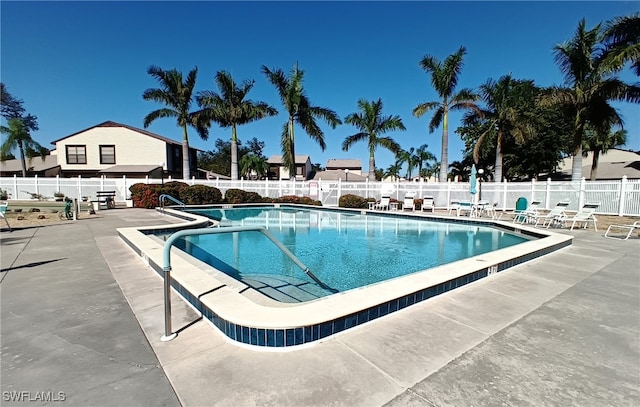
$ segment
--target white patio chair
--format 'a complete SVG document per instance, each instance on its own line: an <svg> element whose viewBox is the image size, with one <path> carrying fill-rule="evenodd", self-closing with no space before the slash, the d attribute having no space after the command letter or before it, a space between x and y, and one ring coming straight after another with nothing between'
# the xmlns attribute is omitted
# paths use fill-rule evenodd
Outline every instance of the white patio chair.
<svg viewBox="0 0 640 407"><path fill-rule="evenodd" d="M535 228L542 221L541 227L548 228L553 225L555 226L562 225L567 217L565 211L571 202L568 201L560 201L549 212L543 215L536 215Z"/></svg>
<svg viewBox="0 0 640 407"><path fill-rule="evenodd" d="M435 206L434 197L432 196L426 196L422 198L424 199L423 200L421 208L422 211L430 211L433 213L435 210Z"/></svg>
<svg viewBox="0 0 640 407"><path fill-rule="evenodd" d="M572 217L568 217L562 221L566 224L568 222L572 222L570 230L574 230L573 229L577 222L578 224L582 223L583 227L581 228L586 229L589 223L593 223L595 232L597 229L597 220L594 215L595 210L599 207L600 203L587 203Z"/></svg>
<svg viewBox="0 0 640 407"><path fill-rule="evenodd" d="M414 196L412 195L405 195L402 209L403 211L407 210L411 209L409 210L415 211Z"/></svg>
<svg viewBox="0 0 640 407"><path fill-rule="evenodd" d="M623 240L627 240L635 230L640 230L640 221L637 221L630 225L610 225L604 235L604 237L609 238L619 238ZM628 229L628 233L627 231L625 236L623 232L623 238L622 236L618 237L609 235L612 231L612 229Z"/></svg>

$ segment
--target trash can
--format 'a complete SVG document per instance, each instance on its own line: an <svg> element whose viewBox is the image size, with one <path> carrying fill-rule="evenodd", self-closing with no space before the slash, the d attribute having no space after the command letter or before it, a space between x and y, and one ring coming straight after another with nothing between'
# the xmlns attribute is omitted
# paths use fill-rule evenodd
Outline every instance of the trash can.
<svg viewBox="0 0 640 407"><path fill-rule="evenodd" d="M524 197L519 197L516 203L515 213L518 214L525 212L528 206L528 202L526 198ZM526 217L525 215L516 215L515 219L513 220L516 221L523 222Z"/></svg>

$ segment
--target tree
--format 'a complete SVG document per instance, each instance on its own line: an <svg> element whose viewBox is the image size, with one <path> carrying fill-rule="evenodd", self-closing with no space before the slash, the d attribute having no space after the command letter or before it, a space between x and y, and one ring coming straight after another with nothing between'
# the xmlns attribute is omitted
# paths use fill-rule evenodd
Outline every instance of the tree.
<svg viewBox="0 0 640 407"><path fill-rule="evenodd" d="M402 164L397 161L395 163L391 165L385 170L383 175L386 177L391 177L393 181L394 180L398 179L400 176L400 172L402 168Z"/></svg>
<svg viewBox="0 0 640 407"><path fill-rule="evenodd" d="M182 73L175 69L165 71L156 66L149 66L147 73L159 82L160 88L150 88L144 91L142 99L162 103L168 107L152 111L144 119L144 127L147 128L155 119L168 117L176 118L177 125L183 130L182 144L183 178L187 179L191 178L191 163L189 151L189 141L187 128L190 124L197 130L203 140L208 140L208 124L200 117L190 110L197 73L197 67L191 70L184 81Z"/></svg>
<svg viewBox="0 0 640 407"><path fill-rule="evenodd" d="M297 62L288 77L281 69L271 70L263 65L262 71L270 82L275 86L283 105L288 113L288 120L283 126L281 138L281 144L283 156L283 164L289 171L290 177L295 178L295 145L294 126L296 122L324 151L326 147L323 132L317 124L316 119L322 119L333 128L342 123L334 111L326 108L312 105L304 91L303 84L304 71L299 69Z"/></svg>
<svg viewBox="0 0 640 407"><path fill-rule="evenodd" d="M517 144L523 144L526 136L533 133L533 123L527 115L532 109L535 103L536 89L532 80L514 80L509 74L502 77L497 81L490 79L480 86L480 96L487 108L468 113L465 117L465 122L480 122L485 121L487 124L485 132L478 139L473 154L474 163L478 164L481 146L487 139L492 139L495 146L494 180L499 183L503 178L503 162L505 142L506 138L513 137ZM486 137L490 134L494 137Z"/></svg>
<svg viewBox="0 0 640 407"><path fill-rule="evenodd" d="M369 155L369 167L368 180L375 180L375 152L378 146L384 147L396 155L400 150L399 144L389 137L381 137L381 135L390 131L406 129L399 116L382 116L382 112L383 104L380 98L376 101L370 102L360 98L357 104L360 112L352 113L345 117L345 122L352 125L361 131L344 139L342 146L343 151L348 151L353 144L360 141L366 141L368 145Z"/></svg>
<svg viewBox="0 0 640 407"><path fill-rule="evenodd" d="M594 182L597 178L597 174L599 158L601 153L606 153L609 149L621 146L625 144L627 139L627 131L622 128L614 132L611 131L611 126L606 131L604 127L598 128L591 128L589 125L585 132L585 143L586 147L585 151L592 151L593 153L590 175L590 180ZM622 125L622 123L616 122L609 125ZM614 122L615 122L616 118L612 118ZM584 152L582 156L587 156Z"/></svg>
<svg viewBox="0 0 640 407"><path fill-rule="evenodd" d="M607 22L604 31L604 42L606 49L604 56L605 64L615 71L620 70L627 62L631 62L631 68L636 75L640 77L640 12L629 16L615 18Z"/></svg>
<svg viewBox="0 0 640 407"><path fill-rule="evenodd" d="M201 152L198 156L198 168L202 168L219 174L229 176L231 172L231 140L226 141L218 138L215 142L215 150ZM243 157L249 153L262 158L267 161L263 154L265 143L254 137L247 142L247 146L243 145L239 139L237 143L239 160L241 162Z"/></svg>
<svg viewBox="0 0 640 407"><path fill-rule="evenodd" d="M428 144L423 144L416 150L415 159L417 163L418 167L418 173L421 178L428 178L432 175L431 171L432 167L429 161L436 161L435 155L428 151Z"/></svg>
<svg viewBox="0 0 640 407"><path fill-rule="evenodd" d="M431 75L431 83L442 100L422 103L413 109L414 116L421 117L430 110L436 110L429 124L429 134L442 124L442 138L441 163L439 181L445 183L447 179L448 157L448 119L449 111L478 109L475 102L479 97L469 89L462 89L456 94L455 90L461 70L466 49L461 46L457 52L449 56L442 62L427 54L420 62L420 66Z"/></svg>
<svg viewBox="0 0 640 407"><path fill-rule="evenodd" d="M470 172L471 165L467 163L463 160L464 161L454 161L449 165L451 177L453 178L458 177L462 181L468 181Z"/></svg>
<svg viewBox="0 0 640 407"><path fill-rule="evenodd" d="M24 125L28 130L33 131L39 130L37 122L37 117L30 114L25 115L25 111L22 100L16 98L10 94L6 88L5 84L0 82L0 114L8 121L12 119L21 119Z"/></svg>
<svg viewBox="0 0 640 407"><path fill-rule="evenodd" d="M0 132L8 136L4 143L0 147L0 155L3 159L9 155L11 150L15 148L19 149L23 177L27 177L27 170L25 157L29 158L29 164L34 156L40 155L44 161L47 154L48 150L32 139L28 128L20 118L13 118L8 121L8 127L4 126L0 126Z"/></svg>
<svg viewBox="0 0 640 407"><path fill-rule="evenodd" d="M255 174L259 178L266 176L268 172L269 166L265 157L253 154L254 153L249 153L244 155L240 161L241 171L242 175L249 180Z"/></svg>
<svg viewBox="0 0 640 407"><path fill-rule="evenodd" d="M402 164L407 163L407 173L406 177L410 180L411 178L413 169L417 166L417 158L414 154L415 149L412 147L408 150L401 150L396 154L396 158L398 163Z"/></svg>
<svg viewBox="0 0 640 407"><path fill-rule="evenodd" d="M573 162L572 167L572 180L576 181L582 179L582 148L585 128L594 118L599 116L601 111L609 111L614 110L608 101L623 100L636 103L640 101L640 88L626 84L616 77L611 75L612 67L602 55L598 42L600 35L600 23L591 30L586 30L586 20L582 19L572 39L564 43L555 46L555 61L565 76L566 88L558 87L551 88L550 92L541 98L540 103L549 106L565 106L573 110L574 124L572 131Z"/></svg>
<svg viewBox="0 0 640 407"><path fill-rule="evenodd" d="M256 82L252 80L244 80L240 86L236 84L229 72L219 70L214 78L220 91L219 94L212 91L202 91L197 94L196 100L201 109L197 114L202 115L201 120L214 121L224 128L231 127L231 180L238 180L238 165L237 126L245 124L278 114L277 110L264 102L255 102L245 98Z"/></svg>

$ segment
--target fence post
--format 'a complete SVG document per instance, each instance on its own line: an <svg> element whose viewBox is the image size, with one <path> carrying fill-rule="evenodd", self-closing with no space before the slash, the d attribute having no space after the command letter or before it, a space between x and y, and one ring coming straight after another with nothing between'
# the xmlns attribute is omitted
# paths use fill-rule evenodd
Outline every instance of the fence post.
<svg viewBox="0 0 640 407"><path fill-rule="evenodd" d="M127 195L126 179L126 175L123 174L123 200L126 200L128 193Z"/></svg>
<svg viewBox="0 0 640 407"><path fill-rule="evenodd" d="M536 182L535 178L532 178L531 183L531 196L530 201L536 200L535 199L535 182Z"/></svg>
<svg viewBox="0 0 640 407"><path fill-rule="evenodd" d="M240 180L240 188L241 190L244 189L244 177L241 177Z"/></svg>
<svg viewBox="0 0 640 407"><path fill-rule="evenodd" d="M56 174L56 188L55 192L61 192L60 190L59 175L60 174Z"/></svg>
<svg viewBox="0 0 640 407"><path fill-rule="evenodd" d="M551 198L550 199L551 191L551 178L549 177L546 182L546 186L545 203L545 209L550 209L549 203Z"/></svg>
<svg viewBox="0 0 640 407"><path fill-rule="evenodd" d="M191 180L191 184L192 186L195 185L195 176L192 176Z"/></svg>
<svg viewBox="0 0 640 407"><path fill-rule="evenodd" d="M621 180L619 194L620 199L619 203L618 214L620 216L624 216L626 197L626 189L627 177L628 176L624 175Z"/></svg>
<svg viewBox="0 0 640 407"><path fill-rule="evenodd" d="M337 191L337 195L338 203L341 196L342 196L341 187L342 187L341 182L341 178L338 178L338 183L337 187L338 187Z"/></svg>
<svg viewBox="0 0 640 407"><path fill-rule="evenodd" d="M269 197L269 180L267 176L265 179L265 197Z"/></svg>
<svg viewBox="0 0 640 407"><path fill-rule="evenodd" d="M585 198L585 194L586 180L583 176L580 181L579 194L579 196L578 209L582 208L584 204Z"/></svg>
<svg viewBox="0 0 640 407"><path fill-rule="evenodd" d="M17 176L18 175L14 174L14 190L13 199L18 199L18 191Z"/></svg>
<svg viewBox="0 0 640 407"><path fill-rule="evenodd" d="M105 190L104 185L104 181L105 177L106 176L102 175L100 177L100 190L103 191Z"/></svg>
<svg viewBox="0 0 640 407"><path fill-rule="evenodd" d="M396 199L400 200L400 190L399 192L400 184L400 177L397 177L396 182Z"/></svg>
<svg viewBox="0 0 640 407"><path fill-rule="evenodd" d="M503 206L502 210L505 211L507 208L507 194L508 190L507 183L507 179L505 178L503 182Z"/></svg>
<svg viewBox="0 0 640 407"><path fill-rule="evenodd" d="M145 177L145 184L149 184L149 177L147 174Z"/></svg>
<svg viewBox="0 0 640 407"><path fill-rule="evenodd" d="M38 179L38 175L36 174L34 177L34 182L35 194L38 195L39 193Z"/></svg>
<svg viewBox="0 0 640 407"><path fill-rule="evenodd" d="M282 197L282 179L279 179L278 182L278 188L279 192L278 197Z"/></svg>
<svg viewBox="0 0 640 407"><path fill-rule="evenodd" d="M82 188L81 175L78 175L78 198L81 199L82 195ZM91 205L90 201L89 204Z"/></svg>

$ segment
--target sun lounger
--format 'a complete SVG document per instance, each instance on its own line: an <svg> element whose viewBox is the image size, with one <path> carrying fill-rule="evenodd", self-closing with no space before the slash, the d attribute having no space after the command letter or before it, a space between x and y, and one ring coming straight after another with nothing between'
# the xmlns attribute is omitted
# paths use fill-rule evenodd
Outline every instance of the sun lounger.
<svg viewBox="0 0 640 407"><path fill-rule="evenodd" d="M594 215L595 210L599 207L600 203L586 203L573 217L569 217L562 221L566 224L568 222L572 222L570 230L574 230L573 229L577 222L578 224L582 223L584 229L586 229L589 223L593 223L595 231L597 231L597 220Z"/></svg>
<svg viewBox="0 0 640 407"><path fill-rule="evenodd" d="M415 211L414 196L412 195L406 195L403 202L402 210L410 210Z"/></svg>
<svg viewBox="0 0 640 407"><path fill-rule="evenodd" d="M4 203L6 204L0 204L0 218L4 219L10 232L12 229L5 215L7 210L8 204Z"/></svg>
<svg viewBox="0 0 640 407"><path fill-rule="evenodd" d="M432 213L436 210L435 209L434 197L430 196L427 196L423 197L423 200L421 208L422 211L431 211Z"/></svg>
<svg viewBox="0 0 640 407"><path fill-rule="evenodd" d="M541 227L544 227L548 229L551 225L557 226L562 225L567 217L565 213L566 208L569 206L570 202L568 201L562 201L557 203L555 207L551 209L549 213L537 215L535 221L535 228L542 221Z"/></svg>
<svg viewBox="0 0 640 407"><path fill-rule="evenodd" d="M390 196L382 196L380 201L374 206L374 209L383 210L389 210L390 202Z"/></svg>
<svg viewBox="0 0 640 407"><path fill-rule="evenodd" d="M623 240L627 240L635 230L640 230L640 221L637 221L630 225L610 225L604 235L604 237L609 238L618 238ZM627 231L621 232L624 237L620 236L611 236L610 233L612 233L612 229L628 229L628 233Z"/></svg>

